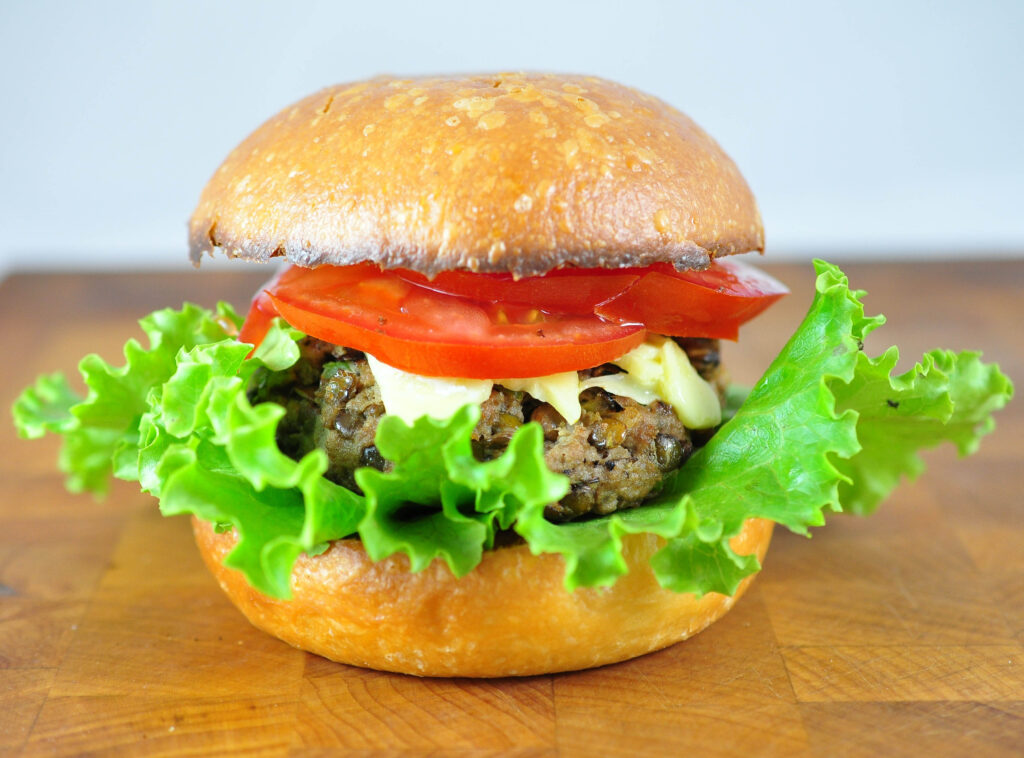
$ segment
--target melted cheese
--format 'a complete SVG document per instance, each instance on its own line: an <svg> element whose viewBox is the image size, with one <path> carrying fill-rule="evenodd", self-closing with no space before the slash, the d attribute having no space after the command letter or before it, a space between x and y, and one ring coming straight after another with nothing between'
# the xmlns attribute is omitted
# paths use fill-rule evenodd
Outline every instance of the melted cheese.
<svg viewBox="0 0 1024 758"><path fill-rule="evenodd" d="M465 404L481 405L489 396L494 383L511 390L525 392L536 399L550 404L570 423L578 422L582 411L578 394L591 387L600 387L613 394L629 397L645 405L659 399L671 406L685 426L692 429L711 428L721 423L721 408L717 394L712 386L702 379L690 363L685 352L672 339L652 336L643 344L613 362L627 373L588 378L581 383L575 371L534 378L485 380L429 377L408 373L384 364L368 355L367 359L381 392L382 401L388 414L398 416L409 424L422 415L444 420Z"/></svg>
<svg viewBox="0 0 1024 758"><path fill-rule="evenodd" d="M397 416L410 425L418 418L425 415L440 420L448 419L462 406L468 404L480 405L490 396L493 382L489 380L461 379L430 377L405 372L385 364L366 353L366 357L381 394L381 400L388 414Z"/></svg>
<svg viewBox="0 0 1024 758"><path fill-rule="evenodd" d="M613 394L628 397L642 404L648 404L660 398L656 393L627 373L621 373L586 379L580 385L580 391L593 387L599 387Z"/></svg>
<svg viewBox="0 0 1024 758"><path fill-rule="evenodd" d="M613 362L628 373L630 381L670 405L686 427L692 429L711 428L721 423L721 405L717 394L713 387L701 377L693 367L684 351L674 340L659 336L650 336L646 342ZM611 392L616 390L600 384Z"/></svg>
<svg viewBox="0 0 1024 758"><path fill-rule="evenodd" d="M514 391L523 391L536 399L550 404L559 412L568 423L574 423L579 420L582 411L579 400L579 395L582 390L577 372L573 371L539 377L520 379L499 379L495 383Z"/></svg>

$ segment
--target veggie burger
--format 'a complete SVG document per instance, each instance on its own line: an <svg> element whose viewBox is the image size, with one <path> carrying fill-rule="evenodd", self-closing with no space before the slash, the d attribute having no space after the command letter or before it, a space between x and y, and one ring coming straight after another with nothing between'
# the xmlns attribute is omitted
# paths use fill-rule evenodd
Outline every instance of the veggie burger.
<svg viewBox="0 0 1024 758"><path fill-rule="evenodd" d="M816 293L804 322L750 394L728 386L718 344L787 292L781 283L729 255L764 250L761 218L748 185L720 147L685 115L652 96L594 77L507 74L402 80L382 78L324 89L277 114L233 150L206 187L190 223L191 260L210 254L285 264L256 295L244 319L229 306L158 311L140 321L150 345L128 342L122 368L89 355L80 365L88 392L81 397L61 375L43 376L14 406L23 435L66 434L61 463L72 489L103 492L111 475L140 482L167 514L191 513L200 552L225 591L255 625L298 647L350 664L421 675L493 676L538 674L618 662L683 640L725 613L759 569L775 523L804 534L830 511L869 512L899 481L921 469L917 451L946 439L970 453L1012 391L1008 379L973 353L930 352L909 373L892 378L896 350L869 359L862 338L883 320L869 317L837 267L818 261Z"/></svg>

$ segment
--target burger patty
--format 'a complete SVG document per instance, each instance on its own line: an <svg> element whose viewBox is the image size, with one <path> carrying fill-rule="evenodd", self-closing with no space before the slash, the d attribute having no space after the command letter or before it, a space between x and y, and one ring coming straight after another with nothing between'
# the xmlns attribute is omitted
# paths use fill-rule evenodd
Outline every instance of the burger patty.
<svg viewBox="0 0 1024 758"><path fill-rule="evenodd" d="M496 385L481 407L481 418L472 435L475 456L482 461L495 458L503 453L517 428L530 421L538 422L544 430L544 454L547 467L570 478L571 490L561 501L549 505L545 514L551 521L568 521L591 514L600 516L637 505L656 494L667 474L680 467L711 433L686 429L669 406L659 401L647 405L594 387L581 393L582 417L571 425L551 406L523 393ZM374 443L377 426L385 411L375 379L362 353L307 337L300 342L301 358L292 368L281 372L259 371L249 394L252 402L276 402L287 411L278 428L278 444L285 453L297 459L316 447L325 451L330 462L326 477L358 492L353 472L364 465L386 471L391 464L381 456ZM700 375L721 391L723 387L717 339L677 339ZM620 371L608 364L579 373L582 378Z"/></svg>

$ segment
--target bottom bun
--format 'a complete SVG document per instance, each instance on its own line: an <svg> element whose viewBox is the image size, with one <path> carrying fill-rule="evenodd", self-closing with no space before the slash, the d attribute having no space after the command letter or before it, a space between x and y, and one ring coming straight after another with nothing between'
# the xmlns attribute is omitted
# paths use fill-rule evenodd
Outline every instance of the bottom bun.
<svg viewBox="0 0 1024 758"><path fill-rule="evenodd" d="M650 534L624 536L622 549L630 570L610 588L563 589L564 560L555 554L532 555L524 544L487 551L479 567L458 580L439 559L419 573L410 573L405 555L373 563L357 539L338 540L317 557L299 556L292 574L293 600L273 599L252 588L240 572L223 566L223 560L237 542L234 531L218 534L211 525L193 518L194 533L205 562L229 597L255 626L292 645L342 663L421 676L495 677L532 675L588 668L629 659L667 646L696 634L726 613L754 577L746 577L732 597L710 592L701 598L660 588L648 563L664 541ZM730 543L737 553L765 556L774 524L769 520L751 519Z"/></svg>

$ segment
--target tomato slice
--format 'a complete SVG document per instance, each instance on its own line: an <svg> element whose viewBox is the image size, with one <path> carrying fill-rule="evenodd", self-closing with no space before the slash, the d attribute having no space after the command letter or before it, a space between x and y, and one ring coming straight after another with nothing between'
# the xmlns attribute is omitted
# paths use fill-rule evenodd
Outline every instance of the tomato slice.
<svg viewBox="0 0 1024 758"><path fill-rule="evenodd" d="M261 344L271 324L272 319L278 315L268 295L265 290L261 290L252 301L249 312L241 329L238 336L239 341L257 346Z"/></svg>
<svg viewBox="0 0 1024 758"><path fill-rule="evenodd" d="M740 325L756 316L788 292L786 286L753 266L732 260L719 260L703 271L676 271L670 264L655 264L628 290L596 306L594 312L611 321L643 323L650 332L673 336L717 338L735 340Z"/></svg>
<svg viewBox="0 0 1024 758"><path fill-rule="evenodd" d="M532 307L477 302L424 289L393 273L364 263L353 267L288 268L271 287L255 299L241 336L257 345L269 326L271 310L297 329L325 341L363 351L396 368L424 375L472 378L512 378L538 376L590 367L613 360L643 342L647 333L640 324L623 325L607 321L593 314L551 314Z"/></svg>
<svg viewBox="0 0 1024 758"><path fill-rule="evenodd" d="M703 271L676 271L670 264L655 264L646 268L609 269L562 269L540 276L515 279L509 274L477 274L469 272L444 272L431 280L416 272L400 271L399 275L408 282L440 292L479 301L533 306L547 312L584 314L595 313L610 321L622 323L643 323L650 331L673 336L737 339L739 326L760 313L788 291L780 282L751 266L730 260L719 260Z"/></svg>
<svg viewBox="0 0 1024 758"><path fill-rule="evenodd" d="M290 271L292 267L282 268L268 280L253 298L249 311L238 336L239 341L257 346L261 344L274 318L278 316L267 291L275 288L282 277Z"/></svg>
<svg viewBox="0 0 1024 758"><path fill-rule="evenodd" d="M533 276L516 279L510 274L487 274L462 271L443 272L432 279L416 272L402 270L398 272L400 277L421 287L482 302L498 302L506 304L536 307L549 312L580 314L592 314L596 305L620 294L639 281L645 273L646 269L562 269L552 271L542 276Z"/></svg>
<svg viewBox="0 0 1024 758"><path fill-rule="evenodd" d="M286 268L255 299L239 338L258 345L277 314L299 330L331 343L362 350L395 367L421 375L473 378L513 378L538 376L596 366L615 359L642 342L648 331L673 336L735 339L740 325L759 313L788 291L780 282L752 267L731 261L716 261L707 270L679 272L666 263L641 269L591 270L568 269L516 280L512 276L448 272L429 280L411 271L381 270L372 264Z"/></svg>

